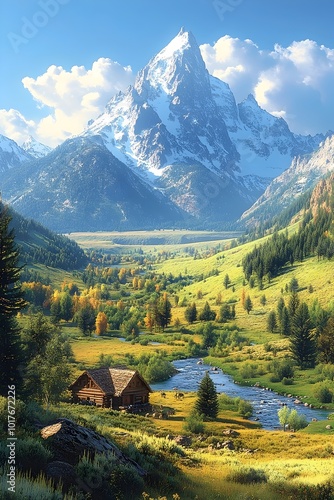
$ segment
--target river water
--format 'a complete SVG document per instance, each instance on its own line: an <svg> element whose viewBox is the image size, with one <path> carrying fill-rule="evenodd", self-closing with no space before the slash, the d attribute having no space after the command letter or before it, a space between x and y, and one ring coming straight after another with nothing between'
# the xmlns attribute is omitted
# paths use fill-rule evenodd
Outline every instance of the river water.
<svg viewBox="0 0 334 500"><path fill-rule="evenodd" d="M295 404L296 397L289 398L263 388L257 387L242 386L234 383L232 377L224 373L221 369L215 370L210 365L204 364L198 364L199 360L195 358L174 361L173 364L179 372L166 381L158 383L150 384L151 388L156 391L167 391L177 389L182 392L197 391L199 385L207 370L216 386L217 393L224 393L232 397L239 397L250 402L253 407L253 414L250 420L255 420L262 425L262 428L269 430L276 430L280 428L277 412L285 403L289 408L295 408L299 414L304 414L309 423L313 418L320 420L325 420L332 411L311 408L304 406L305 399L300 399L304 404ZM293 392L293 386L291 386L291 392Z"/></svg>

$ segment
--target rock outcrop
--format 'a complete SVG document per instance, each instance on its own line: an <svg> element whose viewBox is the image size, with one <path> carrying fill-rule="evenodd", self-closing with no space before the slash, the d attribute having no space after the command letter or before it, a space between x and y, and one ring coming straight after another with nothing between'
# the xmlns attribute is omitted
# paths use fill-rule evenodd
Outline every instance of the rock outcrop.
<svg viewBox="0 0 334 500"><path fill-rule="evenodd" d="M134 461L122 453L117 446L98 433L92 430L79 425L70 420L65 418L61 418L51 425L42 428L40 432L43 439L47 440L48 444L53 452L54 461L75 465L84 454L93 457L97 454L110 454L119 460L120 463L133 467L140 476L144 476L146 474L145 470Z"/></svg>

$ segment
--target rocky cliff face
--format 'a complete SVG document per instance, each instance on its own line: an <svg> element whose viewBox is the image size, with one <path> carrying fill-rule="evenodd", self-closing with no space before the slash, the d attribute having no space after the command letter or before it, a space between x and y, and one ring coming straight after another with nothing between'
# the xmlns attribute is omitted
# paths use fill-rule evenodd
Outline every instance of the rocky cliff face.
<svg viewBox="0 0 334 500"><path fill-rule="evenodd" d="M249 224L257 224L281 212L290 205L293 200L298 198L303 193L312 188L324 177L329 175L334 169L334 136L328 136L320 145L318 149L311 154L294 158L289 168L271 182L263 194L252 207L243 214L241 220Z"/></svg>

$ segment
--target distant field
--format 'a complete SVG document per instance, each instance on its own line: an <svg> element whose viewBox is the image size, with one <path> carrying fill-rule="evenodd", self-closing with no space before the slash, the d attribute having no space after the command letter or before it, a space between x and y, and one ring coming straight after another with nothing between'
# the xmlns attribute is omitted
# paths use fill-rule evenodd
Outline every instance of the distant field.
<svg viewBox="0 0 334 500"><path fill-rule="evenodd" d="M217 245L221 242L237 238L242 234L241 232L225 231L201 231L179 230L156 230L152 231L139 231L117 232L75 232L65 235L78 243L81 247L89 249L103 249L117 252L120 249L126 249L140 246L151 247L164 245L175 246L186 246L190 244L195 244L199 246L209 244L213 246Z"/></svg>

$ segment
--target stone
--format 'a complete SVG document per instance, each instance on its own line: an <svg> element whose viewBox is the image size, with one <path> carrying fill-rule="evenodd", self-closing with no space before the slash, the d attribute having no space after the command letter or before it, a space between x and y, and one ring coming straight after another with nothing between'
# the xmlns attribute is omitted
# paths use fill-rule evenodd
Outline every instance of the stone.
<svg viewBox="0 0 334 500"><path fill-rule="evenodd" d="M120 451L118 447L103 436L92 430L79 425L68 419L64 418L60 418L55 423L41 429L40 433L43 439L47 440L48 444L52 451L55 461L65 462L72 465L76 465L84 454L93 457L97 454L111 454L123 464L133 466L142 477L147 473L133 460L127 457Z"/></svg>
<svg viewBox="0 0 334 500"><path fill-rule="evenodd" d="M227 441L226 441L222 443L221 442L221 447L227 449L232 450L236 449L235 448L233 441L229 440Z"/></svg>
<svg viewBox="0 0 334 500"><path fill-rule="evenodd" d="M223 431L222 434L230 436L235 437L239 436L240 433L232 429L227 429Z"/></svg>
<svg viewBox="0 0 334 500"><path fill-rule="evenodd" d="M192 442L192 439L188 436L180 435L175 437L174 436L173 441L177 444L186 447L190 447Z"/></svg>

